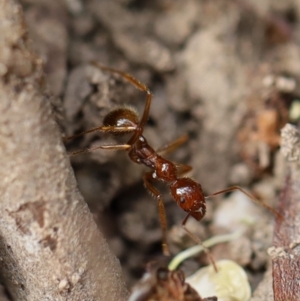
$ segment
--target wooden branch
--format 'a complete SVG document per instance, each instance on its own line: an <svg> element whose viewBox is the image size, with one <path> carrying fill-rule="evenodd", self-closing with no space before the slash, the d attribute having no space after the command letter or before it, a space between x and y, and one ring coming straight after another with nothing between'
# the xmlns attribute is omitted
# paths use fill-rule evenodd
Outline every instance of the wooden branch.
<svg viewBox="0 0 300 301"><path fill-rule="evenodd" d="M284 216L282 220L278 218L276 220L275 230L273 243L274 247L272 251L273 277L274 301L295 301L300 299L300 220L299 216L300 210L300 135L299 130L291 125L287 124L282 131L282 138L281 149L283 154L290 163L288 173L286 177L285 185L281 194L279 202L279 212Z"/></svg>
<svg viewBox="0 0 300 301"><path fill-rule="evenodd" d="M112 300L125 300L127 294L121 274L121 269L117 259L111 254L104 238L99 232L87 206L78 191L72 170L56 124L53 120L50 104L45 94L45 82L42 69L42 61L29 49L26 30L23 20L21 6L12 0L0 0L0 180L0 260L1 276L6 287L14 300Z"/></svg>

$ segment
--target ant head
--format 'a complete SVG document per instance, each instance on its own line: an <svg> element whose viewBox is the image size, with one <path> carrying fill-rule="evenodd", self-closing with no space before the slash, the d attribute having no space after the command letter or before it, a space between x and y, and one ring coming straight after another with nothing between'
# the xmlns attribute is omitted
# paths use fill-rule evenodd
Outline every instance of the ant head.
<svg viewBox="0 0 300 301"><path fill-rule="evenodd" d="M170 185L171 194L178 205L184 210L192 215L196 219L200 221L205 214L206 210L205 197L202 189L200 185L191 179L189 178L179 178Z"/></svg>
<svg viewBox="0 0 300 301"><path fill-rule="evenodd" d="M132 128L137 126L139 122L139 118L138 114L133 108L127 107L122 107L115 109L108 113L105 117L103 123L104 126L112 126L117 128L120 127L124 127L123 133L130 132L132 132ZM127 130L125 129L126 127L130 127L131 129Z"/></svg>

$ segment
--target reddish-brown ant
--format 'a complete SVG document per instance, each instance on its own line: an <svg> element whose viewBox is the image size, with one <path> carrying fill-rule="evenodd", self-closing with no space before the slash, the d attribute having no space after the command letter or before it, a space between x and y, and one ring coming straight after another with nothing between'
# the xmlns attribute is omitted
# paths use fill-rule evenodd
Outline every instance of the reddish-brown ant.
<svg viewBox="0 0 300 301"><path fill-rule="evenodd" d="M126 73L104 66L96 62L90 63L97 68L119 75L134 85L138 89L147 93L146 102L142 117L140 120L136 111L128 107L120 107L109 112L104 119L103 125L64 139L67 140L72 139L90 133L98 131L122 134L132 133L131 137L126 144L112 145L103 145L74 152L70 155L75 155L100 149L115 150L126 150L131 160L136 163L145 165L152 170L145 173L143 178L145 186L148 190L158 201L159 215L163 238L163 251L165 255L170 255L167 243L167 225L164 205L161 193L150 183L153 181L160 181L165 183L169 186L172 197L181 208L188 213L182 223L184 229L189 216L194 217L198 222L202 219L206 212L206 199L213 196L235 190L238 190L245 194L251 199L278 215L276 211L262 202L256 199L241 188L237 186L230 187L212 194L205 196L200 184L190 178L181 176L192 169L190 166L176 163L166 159L158 154L163 151L170 151L176 148L181 144L186 141L186 137L181 138L156 152L148 143L146 139L143 135L144 127L148 119L151 102L152 98L152 94L146 86L130 75Z"/></svg>

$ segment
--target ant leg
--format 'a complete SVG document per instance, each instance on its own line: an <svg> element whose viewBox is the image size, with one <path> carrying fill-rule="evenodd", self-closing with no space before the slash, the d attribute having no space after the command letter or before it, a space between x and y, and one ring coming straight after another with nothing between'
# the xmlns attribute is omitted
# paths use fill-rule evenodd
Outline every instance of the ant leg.
<svg viewBox="0 0 300 301"><path fill-rule="evenodd" d="M74 139L82 136L86 134L99 131L100 132L124 133L128 133L136 130L136 127L128 126L123 127L111 126L98 126L100 127L96 127L72 136L67 137L63 137L63 140L66 141Z"/></svg>
<svg viewBox="0 0 300 301"><path fill-rule="evenodd" d="M152 179L152 172L146 172L143 178L146 189L156 198L158 202L158 206L160 222L161 227L162 231L162 243L163 253L165 256L169 256L170 254L167 241L167 223L165 209L163 202L162 197L158 190L151 185L150 182Z"/></svg>
<svg viewBox="0 0 300 301"><path fill-rule="evenodd" d="M88 148L76 151L69 154L71 156L72 156L76 155L90 152L94 151L98 149L118 150L127 150L132 146L127 144L123 144L121 145L103 145L91 148Z"/></svg>
<svg viewBox="0 0 300 301"><path fill-rule="evenodd" d="M156 152L162 155L161 153L164 153L164 155L168 153L172 152L188 140L188 135L184 135L178 138L174 141L156 150ZM188 172L192 170L192 167L189 165L173 162L175 164L177 172L177 176L181 176Z"/></svg>
<svg viewBox="0 0 300 301"><path fill-rule="evenodd" d="M177 163L175 163L175 164L177 171L177 175L180 176L181 176L188 172L192 170L192 167L189 165Z"/></svg>
<svg viewBox="0 0 300 301"><path fill-rule="evenodd" d="M233 186L228 188L214 193L207 196L205 197L207 198L215 196L221 194L229 192L236 190L238 190L247 196L253 201L258 204L259 204L270 211L276 216L280 219L282 219L282 217L280 213L279 213L274 209L263 202L264 201L259 200L249 193L240 187L238 186Z"/></svg>
<svg viewBox="0 0 300 301"><path fill-rule="evenodd" d="M183 228L186 232L195 242L203 247L203 250L208 258L209 258L209 260L212 264L214 268L215 272L218 272L218 270L214 259L209 249L204 245L203 244L201 240L195 235L186 227L186 223L189 217L190 217L190 213L188 213L184 220L183 219L182 226Z"/></svg>
<svg viewBox="0 0 300 301"><path fill-rule="evenodd" d="M172 152L183 144L188 140L188 135L183 135L170 143L161 147L156 150L156 152L161 154L162 153L167 154Z"/></svg>
<svg viewBox="0 0 300 301"><path fill-rule="evenodd" d="M127 126L123 127L111 126L98 126L100 127L93 128L89 130L83 132L69 137L64 137L63 140L67 141L76 138L80 137L86 134L98 131L105 132L109 132L118 133L116 132L125 133L130 133L128 132L133 131L137 128L135 127ZM98 149L120 150L126 150L128 149L132 146L128 144L123 144L121 145L104 145L91 148L88 148L69 153L70 156L91 152Z"/></svg>
<svg viewBox="0 0 300 301"><path fill-rule="evenodd" d="M129 144L134 144L134 143L138 138L143 130L143 128L148 120L150 107L151 105L152 98L152 94L147 86L142 83L136 79L132 76L124 72L108 67L105 66L97 62L93 61L92 60L91 64L96 67L103 70L120 75L133 85L138 89L144 92L146 92L147 96L146 98L146 102L143 114L138 126L139 130L135 132L135 133L132 137L129 142Z"/></svg>

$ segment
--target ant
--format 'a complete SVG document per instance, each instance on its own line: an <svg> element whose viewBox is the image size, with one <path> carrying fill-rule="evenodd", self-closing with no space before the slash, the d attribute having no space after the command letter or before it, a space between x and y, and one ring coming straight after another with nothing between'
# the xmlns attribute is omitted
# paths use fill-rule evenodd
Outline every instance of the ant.
<svg viewBox="0 0 300 301"><path fill-rule="evenodd" d="M113 110L106 115L102 125L64 139L68 140L79 137L86 134L98 131L107 133L122 134L132 133L131 137L126 144L110 145L103 145L76 151L70 154L71 156L92 151L99 149L114 150L123 150L127 151L130 159L137 164L143 164L152 170L145 173L143 179L145 187L158 202L159 215L162 232L162 246L164 255L170 255L167 240L167 224L165 210L161 193L152 185L152 181L160 181L165 183L169 187L171 194L177 205L187 212L187 215L182 222L182 225L189 235L195 240L195 239L185 226L188 219L191 216L199 221L203 218L206 212L206 199L221 194L236 190L240 191L256 202L260 204L278 216L281 216L275 210L264 203L258 200L238 186L233 186L223 190L218 191L212 194L205 196L200 184L187 177L182 176L193 168L188 165L176 163L166 159L159 154L162 152L169 152L175 149L187 140L187 136L183 136L172 143L156 151L151 147L143 135L144 127L148 119L152 98L152 94L148 87L130 75L121 71L108 67L104 66L97 62L90 62L93 66L101 70L116 74L122 77L138 89L146 93L146 101L143 113L140 120L138 114L134 109L127 107L120 107Z"/></svg>

